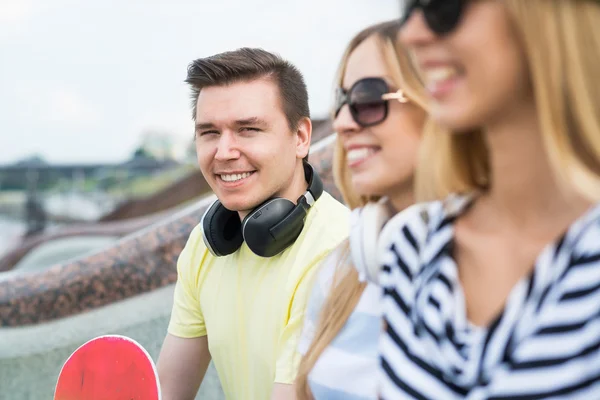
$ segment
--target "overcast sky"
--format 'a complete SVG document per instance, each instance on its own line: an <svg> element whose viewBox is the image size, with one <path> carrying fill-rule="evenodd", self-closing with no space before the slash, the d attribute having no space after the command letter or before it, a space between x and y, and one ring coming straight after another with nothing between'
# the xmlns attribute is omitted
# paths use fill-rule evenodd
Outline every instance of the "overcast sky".
<svg viewBox="0 0 600 400"><path fill-rule="evenodd" d="M188 140L192 134L188 89L183 83L188 63L193 59L244 46L260 47L277 52L297 65L304 74L309 88L310 106L314 117L324 116L328 110L334 73L344 48L353 34L369 24L398 16L398 0L72 0L0 0L0 164L9 163L38 152L50 162L113 162L127 159L139 141L141 132L148 129L166 130Z"/></svg>

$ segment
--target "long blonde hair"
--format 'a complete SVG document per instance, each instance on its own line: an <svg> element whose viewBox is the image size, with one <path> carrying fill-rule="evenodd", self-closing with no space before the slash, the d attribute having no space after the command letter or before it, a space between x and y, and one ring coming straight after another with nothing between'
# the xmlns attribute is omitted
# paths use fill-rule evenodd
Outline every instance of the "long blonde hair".
<svg viewBox="0 0 600 400"><path fill-rule="evenodd" d="M307 376L324 350L335 337L342 328L358 302L365 288L365 284L359 281L357 272L348 262L349 245L347 241L341 245L341 252L330 292L320 313L316 331L310 347L300 363L296 381L296 394L298 399L312 399L312 395L307 382ZM349 44L342 58L337 74L336 83L341 86L347 63L352 52L365 40L372 37L376 37L391 76L398 87L402 88L408 98L422 108L426 108L426 91L409 56L405 49L399 46L396 39L398 25L396 21L389 21L371 26L358 33ZM335 182L341 193L346 204L352 209L363 206L368 202L377 200L376 197L364 197L356 193L351 184L351 176L346 164L346 152L338 137L334 150L333 171Z"/></svg>
<svg viewBox="0 0 600 400"><path fill-rule="evenodd" d="M600 199L600 2L589 0L505 0L505 4L524 47L546 153L554 172L562 184L568 185L593 202ZM421 201L439 199L455 192L486 191L490 184L490 170L488 154L481 131L454 136L429 120L421 145L416 177L416 198Z"/></svg>

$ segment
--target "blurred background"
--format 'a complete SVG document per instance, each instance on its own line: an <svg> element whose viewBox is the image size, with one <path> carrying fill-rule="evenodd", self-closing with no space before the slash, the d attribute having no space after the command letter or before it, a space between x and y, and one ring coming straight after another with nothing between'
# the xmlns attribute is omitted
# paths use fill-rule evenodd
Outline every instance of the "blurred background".
<svg viewBox="0 0 600 400"><path fill-rule="evenodd" d="M184 81L188 63L194 59L244 46L259 47L278 53L301 69L307 82L314 125L313 143L329 138L332 132L328 115L335 72L345 46L354 34L369 24L398 17L398 0L224 0L218 1L151 0L0 0L0 323L0 399L51 399L55 381L66 356L84 341L104 333L122 333L136 338L156 357L165 332L172 292L174 260L192 225L181 225L179 217L200 212L210 191L196 166L189 93ZM135 268L145 263L170 270L168 277L125 294L113 288L112 278L121 266ZM218 382L212 369L201 391L208 398L221 398ZM161 228L161 246L140 244L139 235L149 235ZM81 282L103 286L101 299L87 299L97 295ZM75 305L57 311L61 301ZM84 297L92 306L81 306Z"/></svg>

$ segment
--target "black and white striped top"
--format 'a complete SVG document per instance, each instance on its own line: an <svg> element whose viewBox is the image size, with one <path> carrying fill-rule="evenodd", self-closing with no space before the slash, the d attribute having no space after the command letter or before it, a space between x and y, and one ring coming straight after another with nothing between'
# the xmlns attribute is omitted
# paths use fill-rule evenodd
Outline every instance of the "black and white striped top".
<svg viewBox="0 0 600 400"><path fill-rule="evenodd" d="M379 278L384 290L382 309L386 325L380 344L380 395L382 399L430 399L435 400L474 399L600 399L600 203L572 224L564 236L546 247L539 255L532 273L517 283L510 293L501 315L486 328L474 326L467 320L463 295L451 251L454 221L470 202L467 197L452 197L445 201L414 206L393 218L381 234L379 255L382 271ZM424 208L429 222L422 218Z"/></svg>

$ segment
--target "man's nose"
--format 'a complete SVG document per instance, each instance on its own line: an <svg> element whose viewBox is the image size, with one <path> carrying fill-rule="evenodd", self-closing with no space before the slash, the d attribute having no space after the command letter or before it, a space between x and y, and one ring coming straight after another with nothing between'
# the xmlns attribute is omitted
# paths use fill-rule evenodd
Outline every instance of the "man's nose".
<svg viewBox="0 0 600 400"><path fill-rule="evenodd" d="M221 133L217 146L217 150L215 154L215 160L223 161L240 158L240 153L237 141L234 135L230 133Z"/></svg>

